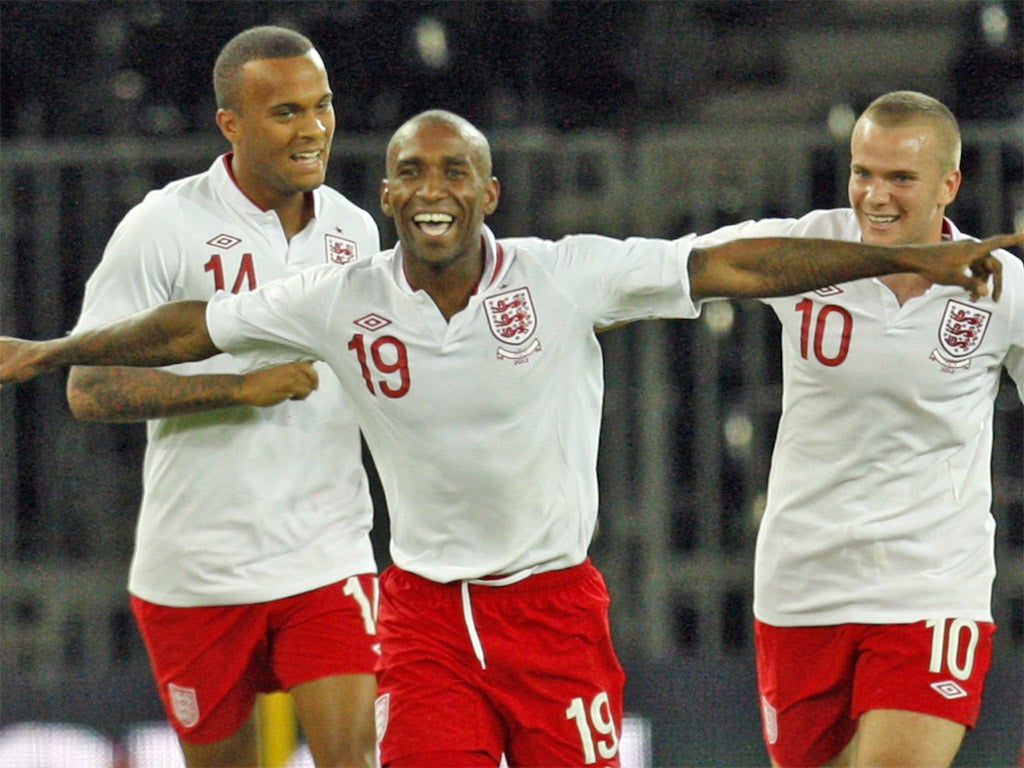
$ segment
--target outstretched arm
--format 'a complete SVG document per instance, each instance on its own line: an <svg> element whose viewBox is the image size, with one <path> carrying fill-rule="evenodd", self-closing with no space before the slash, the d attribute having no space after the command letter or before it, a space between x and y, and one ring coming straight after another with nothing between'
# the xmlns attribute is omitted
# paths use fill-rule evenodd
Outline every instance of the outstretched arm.
<svg viewBox="0 0 1024 768"><path fill-rule="evenodd" d="M895 273L916 273L935 283L957 285L966 289L974 300L989 293L988 280L993 279L992 297L998 301L1001 290L1001 264L990 252L1024 242L1023 233L995 236L981 241L965 240L932 245L875 246L843 241L808 238L761 238L741 239L706 248L695 248L689 257L690 294L697 299L714 297L751 298L791 295L834 284L862 278Z"/></svg>
<svg viewBox="0 0 1024 768"><path fill-rule="evenodd" d="M43 341L31 341L6 337L0 338L0 384L25 381L41 373L75 365L128 366L155 367L204 359L220 353L208 334L205 318L205 301L181 301L163 305L98 328L62 338Z"/></svg>

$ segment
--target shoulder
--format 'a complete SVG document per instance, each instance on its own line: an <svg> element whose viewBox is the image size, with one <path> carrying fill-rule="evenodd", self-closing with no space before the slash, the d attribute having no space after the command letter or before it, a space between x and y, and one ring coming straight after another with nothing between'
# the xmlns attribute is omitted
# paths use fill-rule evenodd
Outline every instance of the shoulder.
<svg viewBox="0 0 1024 768"><path fill-rule="evenodd" d="M812 211L798 218L772 218L756 219L725 226L701 235L697 238L696 245L702 247L720 244L731 240L767 237L800 237L845 240L859 239L860 233L853 211L849 209L824 209Z"/></svg>
<svg viewBox="0 0 1024 768"><path fill-rule="evenodd" d="M375 220L368 211L357 205L340 192L332 187L324 185L316 190L320 198L324 216L330 218L340 218L350 222L349 227L357 224L367 230L377 232L377 225Z"/></svg>
<svg viewBox="0 0 1024 768"><path fill-rule="evenodd" d="M849 208L839 208L837 209L823 209L811 211L798 219L797 224L798 230L814 236L830 239L851 239L860 237L860 231L854 211Z"/></svg>
<svg viewBox="0 0 1024 768"><path fill-rule="evenodd" d="M186 211L199 212L206 217L219 209L208 172L171 181L163 187L148 192L142 200L130 210L126 216L144 220L156 227L168 228Z"/></svg>
<svg viewBox="0 0 1024 768"><path fill-rule="evenodd" d="M536 254L543 254L551 251L554 245L553 241L535 237L520 237L518 238L502 238L497 241L498 245L506 255L511 254L523 255Z"/></svg>

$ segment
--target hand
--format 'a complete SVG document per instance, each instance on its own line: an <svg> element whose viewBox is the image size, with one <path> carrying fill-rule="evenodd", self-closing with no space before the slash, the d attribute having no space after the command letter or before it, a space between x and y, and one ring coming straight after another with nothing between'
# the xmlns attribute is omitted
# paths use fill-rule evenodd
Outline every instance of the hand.
<svg viewBox="0 0 1024 768"><path fill-rule="evenodd" d="M1011 247L1024 242L1024 231L1011 235L1002 235L990 237L980 241L964 240L932 246L919 246L924 250L934 250L934 259L930 254L922 260L920 274L934 283L959 285L968 290L972 301L989 293L989 278L993 282L991 294L993 300L998 301L1002 287L1002 266L998 259L990 255L993 250Z"/></svg>
<svg viewBox="0 0 1024 768"><path fill-rule="evenodd" d="M42 348L42 342L31 341L10 337L0 337L0 384L6 384L24 382L50 369L42 364L39 354Z"/></svg>
<svg viewBox="0 0 1024 768"><path fill-rule="evenodd" d="M319 387L318 373L310 361L300 361L266 368L244 375L241 390L239 394L239 402L260 407L273 406L285 400L302 400Z"/></svg>

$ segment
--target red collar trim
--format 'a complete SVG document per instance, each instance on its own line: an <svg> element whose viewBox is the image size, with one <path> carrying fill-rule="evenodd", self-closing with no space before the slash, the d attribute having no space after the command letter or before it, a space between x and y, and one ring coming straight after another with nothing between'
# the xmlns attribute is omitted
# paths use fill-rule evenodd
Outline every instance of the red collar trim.
<svg viewBox="0 0 1024 768"><path fill-rule="evenodd" d="M244 190L239 183L233 171L231 161L233 157L233 152L228 152L223 157L224 166L232 182L241 194L262 212L266 212L270 209L264 207L251 198ZM305 192L304 196L308 195L312 197L314 192ZM314 208L314 217L317 211Z"/></svg>
<svg viewBox="0 0 1024 768"><path fill-rule="evenodd" d="M266 212L267 209L260 205L249 196L240 185L233 171L232 165L231 161L233 157L233 152L228 152L223 157L225 167L230 178L240 193L249 201L263 212Z"/></svg>
<svg viewBox="0 0 1024 768"><path fill-rule="evenodd" d="M504 257L503 249L500 243L496 243L494 267L491 278L486 287L489 288L494 285L501 271L503 265Z"/></svg>

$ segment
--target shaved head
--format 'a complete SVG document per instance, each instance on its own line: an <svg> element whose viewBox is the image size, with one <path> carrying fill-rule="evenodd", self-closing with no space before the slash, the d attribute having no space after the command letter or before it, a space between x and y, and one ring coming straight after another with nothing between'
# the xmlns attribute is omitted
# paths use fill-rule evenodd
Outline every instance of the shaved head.
<svg viewBox="0 0 1024 768"><path fill-rule="evenodd" d="M435 109L422 112L409 119L393 134L387 149L387 163L389 172L399 148L407 139L418 131L421 126L431 124L440 124L448 126L465 139L473 148L473 159L480 174L486 177L492 174L492 161L489 143L484 134L470 122L457 114L444 110Z"/></svg>
<svg viewBox="0 0 1024 768"><path fill-rule="evenodd" d="M245 30L230 40L221 51L215 63L213 77L215 95L218 108L238 110L240 106L240 91L243 67L251 61L270 59L283 59L303 56L314 47L310 40L296 31L277 26L260 26Z"/></svg>
<svg viewBox="0 0 1024 768"><path fill-rule="evenodd" d="M936 99L925 94L913 91L894 91L878 97L867 107L858 119L858 123L866 120L884 128L891 128L922 124L931 126L937 139L936 150L936 159L944 170L959 169L961 150L961 135L956 118L946 106Z"/></svg>

